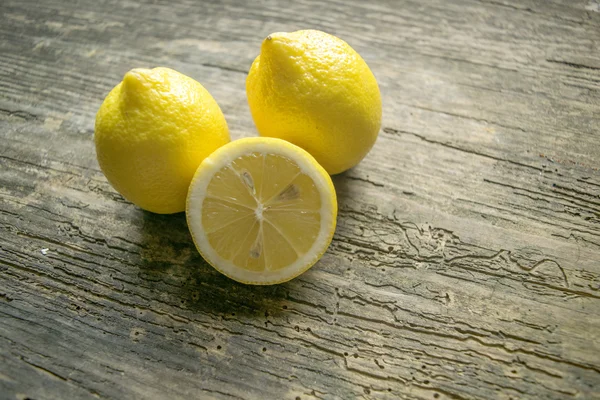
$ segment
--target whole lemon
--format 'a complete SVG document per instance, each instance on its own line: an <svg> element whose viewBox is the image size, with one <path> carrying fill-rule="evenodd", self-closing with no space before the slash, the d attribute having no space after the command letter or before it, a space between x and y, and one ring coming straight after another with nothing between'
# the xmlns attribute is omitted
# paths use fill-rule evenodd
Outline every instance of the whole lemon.
<svg viewBox="0 0 600 400"><path fill-rule="evenodd" d="M95 144L99 165L111 185L125 198L143 209L160 214L166 214L184 211L188 189L192 178L199 164L216 149L230 141L228 129L224 116L215 100L201 84L193 79L168 68L134 69L126 73L123 80L106 97L97 114L95 126Z"/></svg>
<svg viewBox="0 0 600 400"><path fill-rule="evenodd" d="M253 119L261 136L281 138L306 149L331 174L340 173L358 164L367 154L375 142L380 128L382 111L381 96L375 77L361 56L342 40L324 32L313 30L303 30L290 33L273 33L263 41L260 54L252 64L246 83L247 96Z"/></svg>

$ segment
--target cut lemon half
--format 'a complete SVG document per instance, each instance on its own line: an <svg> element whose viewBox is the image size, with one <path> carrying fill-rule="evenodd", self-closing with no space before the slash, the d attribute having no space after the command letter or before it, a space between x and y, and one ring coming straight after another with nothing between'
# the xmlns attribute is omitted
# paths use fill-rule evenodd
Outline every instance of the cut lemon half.
<svg viewBox="0 0 600 400"><path fill-rule="evenodd" d="M247 138L232 142L218 149L203 161L196 172L189 189L186 208L188 225L196 247L207 262L220 272L237 281L248 284L264 285L285 282L305 272L319 260L331 242L336 227L337 201L334 187L329 175L308 152L284 140L272 138Z"/></svg>

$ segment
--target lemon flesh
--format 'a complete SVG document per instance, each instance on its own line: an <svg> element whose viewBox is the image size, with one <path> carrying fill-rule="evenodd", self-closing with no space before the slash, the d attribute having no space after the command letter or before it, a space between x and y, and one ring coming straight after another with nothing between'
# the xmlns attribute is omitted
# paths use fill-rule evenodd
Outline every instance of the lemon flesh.
<svg viewBox="0 0 600 400"><path fill-rule="evenodd" d="M328 174L307 152L285 141L271 138L248 138L238 140L222 147L205 159L196 172L189 190L187 202L187 216L189 228L199 251L207 261L220 272L239 282L253 284L272 284L287 281L307 270L318 261L330 244L336 226L337 204L335 190Z"/></svg>
<svg viewBox="0 0 600 400"><path fill-rule="evenodd" d="M308 151L331 174L340 173L358 164L366 155L375 143L381 124L382 111L381 96L375 77L362 57L344 41L332 35L317 30L304 30L290 33L281 32L271 34L263 41L260 54L252 64L246 82L247 97L253 119L261 136L281 138L299 146Z"/></svg>
<svg viewBox="0 0 600 400"><path fill-rule="evenodd" d="M184 211L187 192L192 178L201 161L216 149L230 141L228 129L224 116L216 102L207 90L197 81L171 69L166 68L140 69L128 71L121 82L108 94L97 113L95 127L95 146L100 167L110 184L125 198L143 209L157 213L166 214Z"/></svg>

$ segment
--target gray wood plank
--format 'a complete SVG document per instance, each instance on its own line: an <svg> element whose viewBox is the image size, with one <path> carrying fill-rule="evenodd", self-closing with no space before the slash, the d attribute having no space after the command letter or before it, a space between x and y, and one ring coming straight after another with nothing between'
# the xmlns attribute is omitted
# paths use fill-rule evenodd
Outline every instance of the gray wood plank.
<svg viewBox="0 0 600 400"><path fill-rule="evenodd" d="M0 399L98 398L401 398L405 399L546 398L600 398L600 132L600 9L595 1L477 0L281 2L151 1L137 3L109 0L75 2L6 0L0 6ZM95 114L105 95L131 67L169 66L196 78L213 94L225 113L233 138L256 135L243 92L246 73L266 34L310 27L340 35L364 56L380 83L384 107L383 127L374 149L358 167L334 178L340 207L337 233L327 254L312 270L290 282L272 287L249 287L234 283L207 266L195 250L182 215L162 216L144 212L122 199L108 184L97 166L92 140Z"/></svg>

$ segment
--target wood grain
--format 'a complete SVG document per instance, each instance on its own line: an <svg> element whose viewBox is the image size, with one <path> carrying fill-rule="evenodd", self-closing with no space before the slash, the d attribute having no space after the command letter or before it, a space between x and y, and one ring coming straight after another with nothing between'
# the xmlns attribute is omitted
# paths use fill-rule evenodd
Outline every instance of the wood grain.
<svg viewBox="0 0 600 400"><path fill-rule="evenodd" d="M171 398L313 399L358 398L445 399L600 398L600 47L600 7L596 0L318 1L197 2L86 0L76 2L4 0L0 12L0 399ZM322 29L346 40L366 59L380 83L384 107L383 127L374 149L358 167L334 177L340 208L336 237L323 259L307 273L288 283L271 287L250 287L234 283L209 267L194 249L183 215L162 216L144 212L122 199L109 185L97 166L92 140L95 114L105 95L131 67L169 66L198 79L216 98L227 118L233 138L256 135L245 99L244 76L268 33L308 28Z"/></svg>

